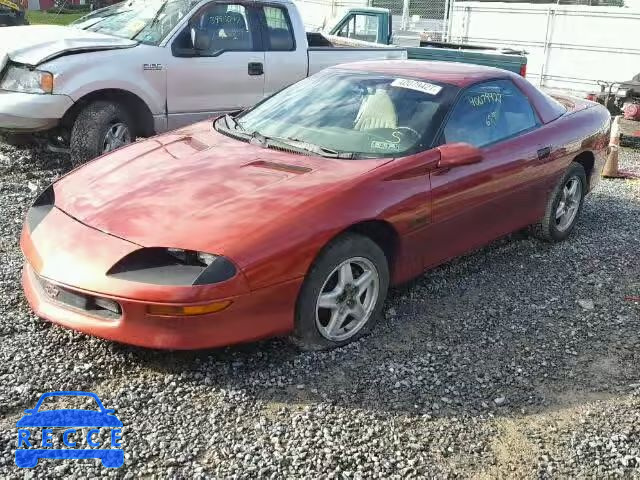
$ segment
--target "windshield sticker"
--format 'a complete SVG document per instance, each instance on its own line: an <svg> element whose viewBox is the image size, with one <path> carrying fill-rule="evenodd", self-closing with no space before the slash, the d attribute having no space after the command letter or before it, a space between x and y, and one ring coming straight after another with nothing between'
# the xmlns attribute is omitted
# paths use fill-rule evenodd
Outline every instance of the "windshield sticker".
<svg viewBox="0 0 640 480"><path fill-rule="evenodd" d="M501 93L491 92L487 92L468 98L469 103L474 107L479 107L486 104L495 103L501 103L502 95Z"/></svg>
<svg viewBox="0 0 640 480"><path fill-rule="evenodd" d="M400 150L399 145L398 143L389 142L385 141L372 141L371 144L371 148L374 149L384 151L398 151Z"/></svg>
<svg viewBox="0 0 640 480"><path fill-rule="evenodd" d="M436 95L443 89L440 86L420 81L405 79L395 79L391 84L391 86L409 89L418 91L432 95Z"/></svg>

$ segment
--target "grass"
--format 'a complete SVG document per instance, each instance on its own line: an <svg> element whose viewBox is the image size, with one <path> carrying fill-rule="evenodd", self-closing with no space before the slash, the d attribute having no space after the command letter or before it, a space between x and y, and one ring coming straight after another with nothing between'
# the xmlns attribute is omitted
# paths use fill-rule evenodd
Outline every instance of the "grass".
<svg viewBox="0 0 640 480"><path fill-rule="evenodd" d="M64 13L56 14L55 12L37 11L27 11L27 19L31 25L45 24L50 25L66 25L87 14L85 13Z"/></svg>

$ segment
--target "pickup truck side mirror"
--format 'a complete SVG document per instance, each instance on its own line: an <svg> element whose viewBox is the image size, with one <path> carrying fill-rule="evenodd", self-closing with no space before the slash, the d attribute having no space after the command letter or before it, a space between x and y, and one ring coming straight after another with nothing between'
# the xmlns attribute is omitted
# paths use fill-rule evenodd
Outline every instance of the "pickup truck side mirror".
<svg viewBox="0 0 640 480"><path fill-rule="evenodd" d="M438 162L438 168L452 168L460 166L473 164L482 161L483 157L482 152L476 147L466 143L453 143L449 144L445 144L438 147L438 150L440 154L440 159Z"/></svg>
<svg viewBox="0 0 640 480"><path fill-rule="evenodd" d="M193 46L196 51L208 51L211 46L211 38L208 32L195 28L191 28L191 37Z"/></svg>

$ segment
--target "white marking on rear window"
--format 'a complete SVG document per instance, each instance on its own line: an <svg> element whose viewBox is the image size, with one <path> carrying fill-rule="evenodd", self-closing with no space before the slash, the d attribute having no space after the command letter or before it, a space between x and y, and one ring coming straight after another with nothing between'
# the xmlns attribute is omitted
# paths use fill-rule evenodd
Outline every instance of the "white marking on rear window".
<svg viewBox="0 0 640 480"><path fill-rule="evenodd" d="M401 79L399 78L394 80L391 84L391 86L415 90L432 95L436 95L442 90L441 86L436 85L425 82L407 79Z"/></svg>

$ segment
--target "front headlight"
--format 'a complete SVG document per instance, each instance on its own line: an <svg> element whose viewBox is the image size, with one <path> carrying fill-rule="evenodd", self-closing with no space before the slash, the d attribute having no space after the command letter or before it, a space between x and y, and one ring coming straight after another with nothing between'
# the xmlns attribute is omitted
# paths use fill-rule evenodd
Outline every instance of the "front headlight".
<svg viewBox="0 0 640 480"><path fill-rule="evenodd" d="M49 94L53 92L53 76L51 73L38 70L31 70L22 67L10 66L7 70L0 84L0 89L10 91L26 93Z"/></svg>
<svg viewBox="0 0 640 480"><path fill-rule="evenodd" d="M137 282L166 285L201 285L219 283L230 279L236 275L237 271L235 265L225 257L202 252L173 248L151 247L137 250L129 254L116 263L106 274L112 277Z"/></svg>
<svg viewBox="0 0 640 480"><path fill-rule="evenodd" d="M626 89L620 89L616 92L616 96L621 97L626 97L628 92Z"/></svg>

